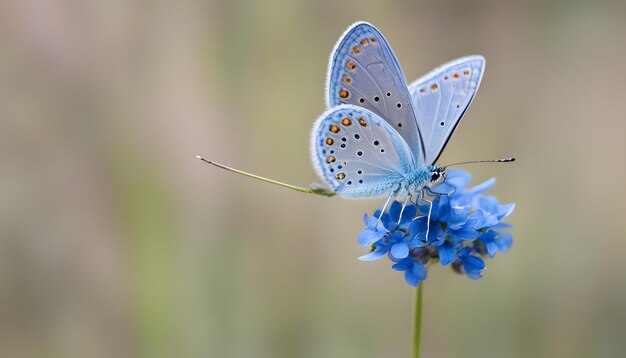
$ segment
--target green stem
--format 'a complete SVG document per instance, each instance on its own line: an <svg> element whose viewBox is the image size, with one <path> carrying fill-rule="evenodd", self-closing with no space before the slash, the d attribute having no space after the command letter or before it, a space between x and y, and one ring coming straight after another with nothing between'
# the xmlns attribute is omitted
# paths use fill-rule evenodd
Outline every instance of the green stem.
<svg viewBox="0 0 626 358"><path fill-rule="evenodd" d="M413 334L413 358L419 358L420 354L420 347L421 325L422 308L423 286L423 281L421 281L418 286L416 294L415 309L414 325Z"/></svg>
<svg viewBox="0 0 626 358"><path fill-rule="evenodd" d="M206 163L211 164L217 167L255 179L263 181L272 184L280 186L303 193L319 195L329 197L336 195L336 193L320 188L315 187L313 188L305 188L296 186L289 184L284 183L271 179L266 178L253 174L229 167L219 163L208 160L200 156L195 156Z"/></svg>

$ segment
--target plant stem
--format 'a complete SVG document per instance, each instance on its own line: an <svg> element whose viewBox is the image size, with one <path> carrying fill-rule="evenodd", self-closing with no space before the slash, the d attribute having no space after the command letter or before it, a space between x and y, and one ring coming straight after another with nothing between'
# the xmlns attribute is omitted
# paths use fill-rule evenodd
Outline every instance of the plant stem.
<svg viewBox="0 0 626 358"><path fill-rule="evenodd" d="M415 309L414 323L413 334L413 358L420 358L420 347L421 325L422 308L423 286L423 281L421 281L418 286L416 294Z"/></svg>

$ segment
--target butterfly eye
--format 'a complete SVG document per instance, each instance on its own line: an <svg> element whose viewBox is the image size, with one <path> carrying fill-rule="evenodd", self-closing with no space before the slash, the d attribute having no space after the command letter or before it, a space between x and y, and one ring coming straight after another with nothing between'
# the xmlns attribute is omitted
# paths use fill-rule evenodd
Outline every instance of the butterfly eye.
<svg viewBox="0 0 626 358"><path fill-rule="evenodd" d="M433 172L431 176L431 181L435 181L439 179L440 175L440 173L438 172Z"/></svg>

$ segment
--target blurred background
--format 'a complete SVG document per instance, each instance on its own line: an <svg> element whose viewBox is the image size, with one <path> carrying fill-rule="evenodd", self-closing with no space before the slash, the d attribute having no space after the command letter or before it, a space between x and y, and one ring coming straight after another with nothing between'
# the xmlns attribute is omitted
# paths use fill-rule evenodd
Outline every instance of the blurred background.
<svg viewBox="0 0 626 358"><path fill-rule="evenodd" d="M261 175L303 186L318 180L309 161L309 134L312 123L324 109L324 87L329 53L341 33L353 22L364 19L379 27L394 48L409 82L450 59L480 53L488 59L480 92L439 162L518 156L513 165L477 165L470 168L476 183L495 175L499 183L490 191L504 202L516 201L518 207L510 219L516 241L511 251L488 261L484 279L475 282L441 267L431 269L425 285L423 357L617 357L626 350L626 228L624 221L626 64L626 4L622 1L408 1L367 3L362 1L51 1L3 1L0 10L0 357L408 357L414 292L385 260L369 264L356 260L365 251L356 243L364 212L378 208L382 201L351 201L300 194L209 167L194 158L197 154Z"/></svg>

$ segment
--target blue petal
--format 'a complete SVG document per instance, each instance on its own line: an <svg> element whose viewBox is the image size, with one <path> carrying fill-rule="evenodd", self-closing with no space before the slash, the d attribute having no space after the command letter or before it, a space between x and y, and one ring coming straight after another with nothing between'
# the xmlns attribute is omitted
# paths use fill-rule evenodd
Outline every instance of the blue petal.
<svg viewBox="0 0 626 358"><path fill-rule="evenodd" d="M394 231L392 235L389 238L389 242L392 243L396 243L404 240L405 236L406 236L404 232L397 230L399 231Z"/></svg>
<svg viewBox="0 0 626 358"><path fill-rule="evenodd" d="M417 262L415 262L413 266L412 271L416 278L421 281L422 280L424 280L427 276L427 272L425 267L421 264Z"/></svg>
<svg viewBox="0 0 626 358"><path fill-rule="evenodd" d="M417 235L413 236L409 242L408 245L410 249L426 246L425 239L425 232L421 232Z"/></svg>
<svg viewBox="0 0 626 358"><path fill-rule="evenodd" d="M456 254L456 250L452 244L448 242L444 243L438 247L440 263L444 266L446 266L454 261Z"/></svg>
<svg viewBox="0 0 626 358"><path fill-rule="evenodd" d="M508 216L513 212L516 206L515 203L508 203L510 204L505 204L500 207L498 218L499 220Z"/></svg>
<svg viewBox="0 0 626 358"><path fill-rule="evenodd" d="M382 225L386 230L389 226L388 225L388 214L389 213L385 212L381 214L381 209L377 209L372 217L374 221L368 221L370 222L366 223L367 226L376 227L376 222L378 222L378 227L379 229Z"/></svg>
<svg viewBox="0 0 626 358"><path fill-rule="evenodd" d="M513 236L509 233L505 233L495 241L496 244L499 250L506 253L512 245L513 241Z"/></svg>
<svg viewBox="0 0 626 358"><path fill-rule="evenodd" d="M501 222L499 222L499 223L490 227L492 229L507 229L512 227L513 225L509 223Z"/></svg>
<svg viewBox="0 0 626 358"><path fill-rule="evenodd" d="M491 258L495 257L497 250L497 244L493 241L492 241L485 244L488 254L490 257Z"/></svg>
<svg viewBox="0 0 626 358"><path fill-rule="evenodd" d="M471 279L472 280L477 280L481 278L482 276L481 272L479 271L470 271L466 272L467 277Z"/></svg>
<svg viewBox="0 0 626 358"><path fill-rule="evenodd" d="M484 261L480 258L476 256L467 255L463 260L463 266L464 270L468 272L473 271L479 271L484 269L485 267Z"/></svg>
<svg viewBox="0 0 626 358"><path fill-rule="evenodd" d="M426 277L426 271L425 267L421 264L415 262L412 268L406 271L405 272L405 280L410 286L417 287L420 281L424 280Z"/></svg>
<svg viewBox="0 0 626 358"><path fill-rule="evenodd" d="M404 271L408 270L412 267L412 263L411 260L403 259L405 260L402 260L392 266L392 269L398 271Z"/></svg>
<svg viewBox="0 0 626 358"><path fill-rule="evenodd" d="M382 232L376 231L368 227L365 227L361 232L358 237L358 241L361 246L363 247L367 247L382 239L386 234L386 232Z"/></svg>
<svg viewBox="0 0 626 358"><path fill-rule="evenodd" d="M495 197L493 196L482 196L478 198L478 207L482 210L486 212L488 214L497 214L499 210L499 204Z"/></svg>
<svg viewBox="0 0 626 358"><path fill-rule="evenodd" d="M410 271L405 271L405 274L404 274L406 282L411 286L413 287L417 287L418 286L420 281L417 277L413 272L409 270Z"/></svg>
<svg viewBox="0 0 626 358"><path fill-rule="evenodd" d="M411 222L409 229L410 233L414 236L418 234L419 232L424 231L426 230L427 224L427 217L425 216L420 216Z"/></svg>
<svg viewBox="0 0 626 358"><path fill-rule="evenodd" d="M482 183L475 186L465 192L466 196L473 196L489 189L494 186L496 182L496 178L490 178Z"/></svg>
<svg viewBox="0 0 626 358"><path fill-rule="evenodd" d="M447 221L448 226L447 224L448 229L455 230L462 228L469 220L465 210L455 209L454 209L450 211L450 215Z"/></svg>
<svg viewBox="0 0 626 358"><path fill-rule="evenodd" d="M451 186L457 189L457 190L465 187L469 183L471 179L471 175L467 172L462 170L454 169L448 171L445 182L441 184L446 184Z"/></svg>
<svg viewBox="0 0 626 358"><path fill-rule="evenodd" d="M402 259L407 257L409 253L409 249L407 244L403 241L397 243L392 246L390 252L392 256L398 259Z"/></svg>
<svg viewBox="0 0 626 358"><path fill-rule="evenodd" d="M485 227L485 215L482 210L478 209L477 210L467 216L468 217L468 221L467 226L477 230Z"/></svg>
<svg viewBox="0 0 626 358"><path fill-rule="evenodd" d="M359 260L364 261L374 261L379 259L380 258L385 256L385 255L389 250L388 246L384 245L377 245L375 249L372 251L366 254L359 257Z"/></svg>
<svg viewBox="0 0 626 358"><path fill-rule="evenodd" d="M392 221L397 222L400 216L400 212L402 211L402 203L394 200L390 207L389 211L388 212L389 216L389 220Z"/></svg>
<svg viewBox="0 0 626 358"><path fill-rule="evenodd" d="M446 238L446 234L441 228L439 225L431 225L430 230L428 236L428 241L430 244L439 245L444 242L445 238Z"/></svg>
<svg viewBox="0 0 626 358"><path fill-rule="evenodd" d="M471 248L467 247L464 247L459 250L459 257L463 259L468 256L471 252Z"/></svg>
<svg viewBox="0 0 626 358"><path fill-rule="evenodd" d="M479 232L471 228L462 228L464 229L453 231L449 231L448 233L451 238L455 240L461 241L465 241L472 240L478 237Z"/></svg>
<svg viewBox="0 0 626 358"><path fill-rule="evenodd" d="M417 211L417 206L412 204L406 206L404 211L402 215L401 224L408 223L410 223L412 219L414 219L416 215Z"/></svg>

